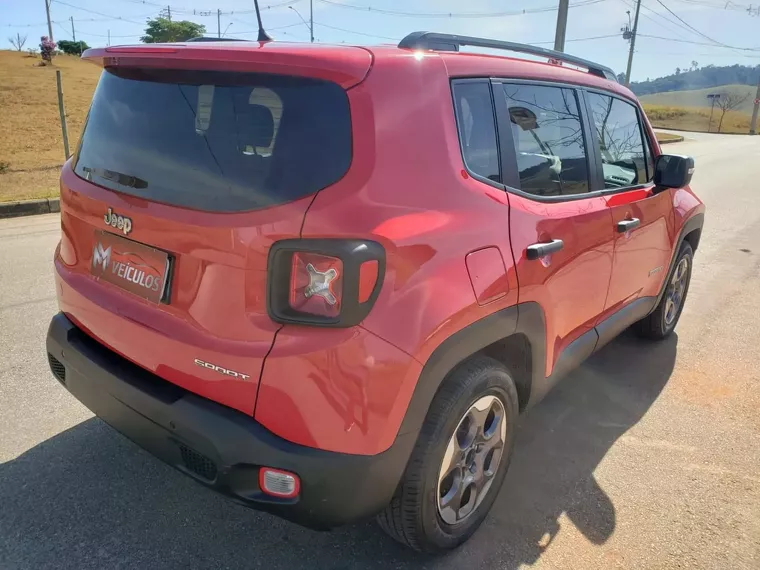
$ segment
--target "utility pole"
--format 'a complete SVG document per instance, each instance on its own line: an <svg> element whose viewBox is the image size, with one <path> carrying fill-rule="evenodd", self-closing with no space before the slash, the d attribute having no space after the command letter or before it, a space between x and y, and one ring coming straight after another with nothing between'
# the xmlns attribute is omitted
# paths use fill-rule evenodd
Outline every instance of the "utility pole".
<svg viewBox="0 0 760 570"><path fill-rule="evenodd" d="M171 6L169 5L167 5L167 12L168 16L167 16L169 21L171 21Z"/></svg>
<svg viewBox="0 0 760 570"><path fill-rule="evenodd" d="M76 43L75 29L74 24L73 16L70 17L72 31L72 35L74 43Z"/></svg>
<svg viewBox="0 0 760 570"><path fill-rule="evenodd" d="M221 15L221 10L219 9L217 9L217 13L218 33L218 38L221 38L220 17Z"/></svg>
<svg viewBox="0 0 760 570"><path fill-rule="evenodd" d="M49 36L50 41L54 41L53 36L52 23L50 17L50 2L53 0L44 0L46 9L47 21Z"/></svg>
<svg viewBox="0 0 760 570"><path fill-rule="evenodd" d="M314 43L314 31L313 10L313 0L310 0L310 39L311 43Z"/></svg>
<svg viewBox="0 0 760 570"><path fill-rule="evenodd" d="M627 68L625 79L625 84L628 88L630 81L632 66L634 52L638 26L640 8L641 6L641 0L637 0L636 10L635 12L633 28L630 43L629 54Z"/></svg>
<svg viewBox="0 0 760 570"><path fill-rule="evenodd" d="M556 51L563 52L564 50L567 23L569 4L569 0L559 0L559 4L555 37L554 50Z"/></svg>
<svg viewBox="0 0 760 570"><path fill-rule="evenodd" d="M753 135L757 134L757 127L758 115L760 108L760 77L758 80L758 84L756 93L756 97L754 101L754 105L751 123L750 130L750 134Z"/></svg>
<svg viewBox="0 0 760 570"><path fill-rule="evenodd" d="M107 46L110 46L110 29L108 29L107 33L108 35Z"/></svg>

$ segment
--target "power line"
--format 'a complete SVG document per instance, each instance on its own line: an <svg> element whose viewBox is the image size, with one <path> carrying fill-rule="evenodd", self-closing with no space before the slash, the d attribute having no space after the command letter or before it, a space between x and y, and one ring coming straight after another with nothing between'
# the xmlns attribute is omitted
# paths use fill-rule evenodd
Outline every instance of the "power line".
<svg viewBox="0 0 760 570"><path fill-rule="evenodd" d="M488 18L510 16L547 12L556 12L559 6L546 6L538 8L528 8L520 10L484 12L407 12L345 3L341 1L331 0L317 0L318 2L336 7L358 11L396 16L411 17L442 18ZM570 5L570 8L591 5L606 1L607 0L582 0Z"/></svg>
<svg viewBox="0 0 760 570"><path fill-rule="evenodd" d="M639 33L638 36L654 39L697 45L713 47L718 47L743 51L760 52L760 48L751 48L731 46L722 44L717 45L713 43L699 42L688 40L673 38L669 38L658 36L643 34Z"/></svg>
<svg viewBox="0 0 760 570"><path fill-rule="evenodd" d="M669 33L675 33L681 37L683 37L681 30L683 27L674 22L642 3L641 7L669 24L673 25L673 28L668 27L653 18L642 12L640 16L648 20ZM621 0L625 5L635 11L635 5L627 0Z"/></svg>
<svg viewBox="0 0 760 570"><path fill-rule="evenodd" d="M725 45L717 41L698 30L689 24L674 12L665 4L660 0L656 0L659 4L686 26L689 29L698 35L716 44Z"/></svg>
<svg viewBox="0 0 760 570"><path fill-rule="evenodd" d="M113 16L92 10L84 8L79 7L62 1L63 0L56 0L56 5L62 5L79 10L112 19L140 25L144 25L144 22L139 22L125 18L121 17Z"/></svg>
<svg viewBox="0 0 760 570"><path fill-rule="evenodd" d="M390 40L398 43L401 39L391 37L374 34L366 33L347 29L325 24L315 21L315 25L331 29L362 36Z"/></svg>

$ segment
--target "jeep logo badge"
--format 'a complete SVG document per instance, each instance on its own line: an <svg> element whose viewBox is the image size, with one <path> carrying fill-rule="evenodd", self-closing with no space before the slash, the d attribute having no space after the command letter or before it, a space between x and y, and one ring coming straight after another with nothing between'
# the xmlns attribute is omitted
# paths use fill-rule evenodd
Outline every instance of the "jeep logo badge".
<svg viewBox="0 0 760 570"><path fill-rule="evenodd" d="M109 208L104 216L104 220L106 224L121 231L127 236L132 231L132 221L130 218L118 215Z"/></svg>

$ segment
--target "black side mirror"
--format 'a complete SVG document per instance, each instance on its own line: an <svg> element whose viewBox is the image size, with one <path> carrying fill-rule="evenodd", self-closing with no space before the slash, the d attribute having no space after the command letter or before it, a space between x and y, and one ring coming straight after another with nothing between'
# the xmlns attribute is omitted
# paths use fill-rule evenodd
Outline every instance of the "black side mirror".
<svg viewBox="0 0 760 570"><path fill-rule="evenodd" d="M695 162L693 157L677 155L661 155L656 159L654 178L654 183L657 187L668 188L681 188L686 186L690 183L695 167Z"/></svg>

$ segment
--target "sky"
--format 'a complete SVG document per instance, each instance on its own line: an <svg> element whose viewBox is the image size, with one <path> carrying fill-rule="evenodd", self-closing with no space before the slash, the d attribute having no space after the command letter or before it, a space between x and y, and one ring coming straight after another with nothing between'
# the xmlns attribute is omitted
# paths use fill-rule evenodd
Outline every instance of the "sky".
<svg viewBox="0 0 760 570"><path fill-rule="evenodd" d="M397 42L411 31L422 30L468 35L535 44L552 49L556 24L558 0L260 0L264 26L275 40L309 42L308 22L312 2L315 42L365 45ZM678 67L686 70L695 60L700 65L760 65L760 2L715 0L643 0L631 78L635 81L671 74ZM257 26L252 0L171 0L172 4L162 4L162 0L52 0L50 8L54 40L72 39L70 18L73 16L77 39L86 41L91 47L107 45L109 29L112 45L137 43L145 28L145 21L170 6L173 19L185 19L206 25L207 35L217 35L217 10L221 10L221 32L232 37L255 39ZM565 52L609 66L617 72L624 72L627 64L629 43L622 38L621 28L634 18L635 0L570 0ZM38 45L40 36L47 34L44 0L0 0L0 49L10 49L9 36L28 35L26 48Z"/></svg>

